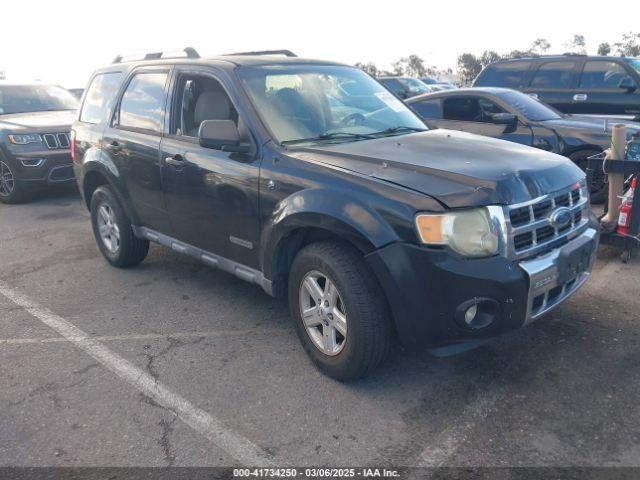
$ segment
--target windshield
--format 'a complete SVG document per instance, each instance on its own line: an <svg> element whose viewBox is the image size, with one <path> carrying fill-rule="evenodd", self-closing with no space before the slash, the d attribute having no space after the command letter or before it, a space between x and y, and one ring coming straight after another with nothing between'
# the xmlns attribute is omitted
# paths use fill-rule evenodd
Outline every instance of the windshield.
<svg viewBox="0 0 640 480"><path fill-rule="evenodd" d="M61 87L44 85L0 85L0 115L4 114L64 110L75 110L78 105L77 99L70 93Z"/></svg>
<svg viewBox="0 0 640 480"><path fill-rule="evenodd" d="M628 59L628 63L640 74L640 59L637 59L633 58L635 59Z"/></svg>
<svg viewBox="0 0 640 480"><path fill-rule="evenodd" d="M431 89L425 84L421 81L417 79L411 78L405 78L407 77L401 79L409 89L413 93L426 93L431 92Z"/></svg>
<svg viewBox="0 0 640 480"><path fill-rule="evenodd" d="M420 119L386 89L367 74L356 68L335 66L296 66L243 67L239 69L240 77L262 120L278 142L285 143L327 141L356 141L378 136L403 134L415 130L427 130Z"/></svg>
<svg viewBox="0 0 640 480"><path fill-rule="evenodd" d="M542 103L538 100L530 96L520 92L514 91L506 91L498 94L499 97L528 119L532 121L541 121L562 119L562 115L554 109Z"/></svg>

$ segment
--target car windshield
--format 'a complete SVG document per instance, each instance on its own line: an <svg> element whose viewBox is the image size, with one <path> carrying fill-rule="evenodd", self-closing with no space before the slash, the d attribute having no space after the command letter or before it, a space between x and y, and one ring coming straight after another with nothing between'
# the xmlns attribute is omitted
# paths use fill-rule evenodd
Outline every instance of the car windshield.
<svg viewBox="0 0 640 480"><path fill-rule="evenodd" d="M514 91L506 91L498 94L499 97L528 119L532 121L541 121L562 119L562 114L551 107L530 96L520 92Z"/></svg>
<svg viewBox="0 0 640 480"><path fill-rule="evenodd" d="M75 110L78 106L78 101L73 95L63 88L57 86L43 85L0 85L0 115L7 114L48 111L67 110Z"/></svg>
<svg viewBox="0 0 640 480"><path fill-rule="evenodd" d="M632 58L633 59L628 59L628 63L640 74L640 59Z"/></svg>
<svg viewBox="0 0 640 480"><path fill-rule="evenodd" d="M401 79L409 89L413 93L427 93L431 92L431 88L418 79L410 78L405 77Z"/></svg>
<svg viewBox="0 0 640 480"><path fill-rule="evenodd" d="M427 129L421 120L400 101L375 80L359 69L343 66L296 66L241 67L238 71L241 79L262 120L278 142L285 144L312 142L342 142L362 140L390 135L398 135Z"/></svg>

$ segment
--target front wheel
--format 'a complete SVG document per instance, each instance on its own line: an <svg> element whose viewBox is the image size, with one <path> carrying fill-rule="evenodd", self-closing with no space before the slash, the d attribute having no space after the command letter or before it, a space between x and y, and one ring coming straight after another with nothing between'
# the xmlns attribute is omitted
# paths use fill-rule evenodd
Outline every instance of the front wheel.
<svg viewBox="0 0 640 480"><path fill-rule="evenodd" d="M300 251L294 260L289 277L289 304L298 335L306 351L320 370L331 377L340 380L347 380L361 377L376 368L388 355L391 349L393 333L388 305L381 289L359 252L348 244L328 241L311 244Z"/></svg>
<svg viewBox="0 0 640 480"><path fill-rule="evenodd" d="M13 168L7 161L0 159L0 202L8 204L17 204L27 199L27 190L24 184L16 178Z"/></svg>
<svg viewBox="0 0 640 480"><path fill-rule="evenodd" d="M98 246L106 260L112 265L121 268L131 267L142 262L148 253L149 245L148 240L139 238L134 235L131 222L109 186L104 185L96 189L91 198L91 215L93 230Z"/></svg>

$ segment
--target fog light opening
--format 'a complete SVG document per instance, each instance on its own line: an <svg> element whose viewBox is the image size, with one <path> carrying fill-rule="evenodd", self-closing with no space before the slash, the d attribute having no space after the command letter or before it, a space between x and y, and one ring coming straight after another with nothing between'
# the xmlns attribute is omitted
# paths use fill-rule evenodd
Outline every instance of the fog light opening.
<svg viewBox="0 0 640 480"><path fill-rule="evenodd" d="M38 167L42 165L45 161L45 159L43 158L20 158L21 164L25 167Z"/></svg>
<svg viewBox="0 0 640 480"><path fill-rule="evenodd" d="M498 303L494 300L486 298L476 298L463 303L457 308L456 317L468 328L474 330L480 330L488 327L496 321L498 314Z"/></svg>

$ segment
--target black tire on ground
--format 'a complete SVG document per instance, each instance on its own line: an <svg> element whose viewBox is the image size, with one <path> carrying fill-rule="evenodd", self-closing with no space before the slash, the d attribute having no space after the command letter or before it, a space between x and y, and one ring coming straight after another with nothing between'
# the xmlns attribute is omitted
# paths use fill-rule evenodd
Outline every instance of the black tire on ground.
<svg viewBox="0 0 640 480"><path fill-rule="evenodd" d="M30 191L25 183L15 178L15 173L14 168L11 163L0 158L0 175L3 175L5 181L3 183L0 178L0 202L7 204L18 204L27 201L29 198Z"/></svg>
<svg viewBox="0 0 640 480"><path fill-rule="evenodd" d="M358 250L348 244L334 241L323 241L306 246L298 253L293 262L289 276L288 293L291 314L294 320L297 333L306 351L320 370L332 378L339 380L349 380L364 376L381 364L391 354L394 338L390 311L383 291ZM314 343L303 322L300 299L304 293L302 283L308 275L314 272L324 275L337 287L341 305L346 317L347 332L346 337L340 337L344 343L341 351L335 355L326 354ZM324 332L324 325L317 326L319 332Z"/></svg>
<svg viewBox="0 0 640 480"><path fill-rule="evenodd" d="M607 183L605 183L605 174L602 172L594 172L594 182L589 186L589 190L592 203L602 203L608 195L607 187ZM601 153L601 150L593 149L584 149L572 153L568 156L576 165L586 172L587 166L587 158L594 155Z"/></svg>
<svg viewBox="0 0 640 480"><path fill-rule="evenodd" d="M91 205L90 205L92 225L97 244L106 260L112 265L119 268L125 268L135 266L144 260L148 252L149 246L149 241L135 236L133 231L131 222L121 205L109 186L103 185L96 189L91 198ZM119 237L119 246L113 250L110 250L100 234L100 229L98 217L102 206L106 206L113 215L113 224L117 226Z"/></svg>

